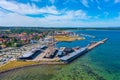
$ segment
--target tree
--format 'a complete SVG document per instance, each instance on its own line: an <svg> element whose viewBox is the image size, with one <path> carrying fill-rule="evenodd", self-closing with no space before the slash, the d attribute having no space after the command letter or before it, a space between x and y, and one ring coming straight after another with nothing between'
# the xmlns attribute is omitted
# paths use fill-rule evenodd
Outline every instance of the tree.
<svg viewBox="0 0 120 80"><path fill-rule="evenodd" d="M11 41L10 43L9 41L6 46L11 47L12 45Z"/></svg>

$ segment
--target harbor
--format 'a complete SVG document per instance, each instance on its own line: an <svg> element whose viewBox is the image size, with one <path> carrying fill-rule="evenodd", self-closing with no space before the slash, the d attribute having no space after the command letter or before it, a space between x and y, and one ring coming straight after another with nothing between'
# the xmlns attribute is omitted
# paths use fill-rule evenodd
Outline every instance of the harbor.
<svg viewBox="0 0 120 80"><path fill-rule="evenodd" d="M1 70L0 73L5 73L3 72L10 71L16 69L27 67L31 66L44 65L60 65L67 64L71 62L81 56L87 53L91 50L100 45L101 44L105 43L105 41L109 38L104 38L106 39L103 39L97 42L93 43L92 44L87 46L83 48L78 48L80 47L73 48L77 51L71 52L73 53L69 53L66 55L62 56L58 50L58 54L56 54L56 56L52 58L44 58L44 56L48 53L46 52L50 52L49 51L48 47L44 52L42 52L36 56L36 57L32 59L27 58L23 58L20 60L25 60L25 62L23 61L24 62L20 62L21 63L21 67L20 65L12 68L12 66L10 67L8 68L10 69L4 70L5 69L3 68L2 72ZM61 51L64 51L65 49L65 47L61 47L63 48L59 50ZM13 62L9 62L7 63L8 65L12 63ZM58 55L61 56L63 57L58 57ZM14 64L18 65L16 63L16 62ZM19 61L17 63L19 64ZM29 56L28 54L27 56ZM4 67L4 65L2 66Z"/></svg>
<svg viewBox="0 0 120 80"><path fill-rule="evenodd" d="M42 64L55 64L62 63L60 62L67 64L65 63L69 63L78 57L79 57L84 54L88 52L101 44L102 44L109 38L104 38L106 39L100 40L100 41L89 44L87 46L80 48L81 47L70 48L62 47L59 49L52 46L43 46L47 48L44 50L38 49L41 50L41 51L36 57L29 59L28 57L26 58L25 56L26 54L22 56L23 57L18 59L22 60L31 61L42 62ZM26 56L31 56L29 54ZM39 48L35 48L37 49ZM34 54L33 52L32 54Z"/></svg>
<svg viewBox="0 0 120 80"><path fill-rule="evenodd" d="M54 36L58 36L62 37L65 36L70 37L68 36L80 38L79 37L77 34L69 32L65 33L67 32L58 32L60 33L56 32L56 33L51 32L43 39L39 39L39 41L37 43L31 44L26 45L20 48L19 53L14 53L16 52L18 48L14 49L11 49L12 52L11 53L16 55L16 57L14 57L8 61L3 65L0 67L3 67L7 65L10 65L12 61L16 63L14 64L21 64L12 68L12 66L7 70L12 69L20 67L26 67L32 65L39 65L46 64L46 65L50 64L54 64L58 65L71 63L71 62L79 57L80 57L101 44L103 44L107 39L107 38L97 41L93 43L90 43L85 46L81 47L82 46L77 46L69 48L69 47L62 46L58 48L57 45L57 43L60 41L56 41ZM85 37L83 36L82 36L83 38ZM63 40L65 40L64 38ZM76 41L76 38L75 39ZM3 69L4 71L4 68Z"/></svg>

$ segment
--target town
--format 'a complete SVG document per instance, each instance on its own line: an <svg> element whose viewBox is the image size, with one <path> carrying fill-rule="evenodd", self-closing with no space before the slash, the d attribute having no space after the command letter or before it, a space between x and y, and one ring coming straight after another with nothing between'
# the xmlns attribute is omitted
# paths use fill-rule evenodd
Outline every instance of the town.
<svg viewBox="0 0 120 80"><path fill-rule="evenodd" d="M80 40L85 39L81 37L81 38L74 34L70 32L56 32L55 31L54 36L53 38L53 34L52 31L48 30L41 30L31 29L33 30L27 29L13 29L11 30L1 30L0 33L0 65L7 63L9 61L17 59L26 52L30 51L35 48L38 47L46 45L47 47L50 46L52 46L50 45L54 43L52 42L63 41L68 41L68 40L70 41L80 39L78 40L82 39ZM51 40L54 38L55 40L56 41ZM49 52L51 52L50 50L52 49L50 49ZM69 34L71 35L68 35Z"/></svg>
<svg viewBox="0 0 120 80"><path fill-rule="evenodd" d="M37 43L39 39L43 37L49 32L48 30L44 31L45 30L41 30L31 29L33 30L29 29L8 29L10 30L4 29L6 30L1 30L0 33L0 65L3 64L4 64L10 60L14 60L15 59L20 55L26 51L30 49L26 48L28 45L28 48L31 44L34 48L34 43Z"/></svg>

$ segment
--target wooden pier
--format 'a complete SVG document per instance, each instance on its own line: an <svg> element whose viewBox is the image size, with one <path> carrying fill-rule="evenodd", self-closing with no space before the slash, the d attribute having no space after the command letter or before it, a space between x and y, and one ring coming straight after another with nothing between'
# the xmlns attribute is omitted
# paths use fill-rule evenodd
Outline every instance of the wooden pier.
<svg viewBox="0 0 120 80"><path fill-rule="evenodd" d="M101 44L102 44L109 38L106 38L93 44L87 47L88 50L90 50Z"/></svg>

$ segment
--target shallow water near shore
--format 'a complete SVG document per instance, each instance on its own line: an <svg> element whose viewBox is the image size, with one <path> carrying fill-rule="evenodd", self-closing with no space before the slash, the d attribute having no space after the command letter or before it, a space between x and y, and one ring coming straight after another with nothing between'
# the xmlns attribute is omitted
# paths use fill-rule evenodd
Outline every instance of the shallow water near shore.
<svg viewBox="0 0 120 80"><path fill-rule="evenodd" d="M120 43L120 30L76 30L72 31L75 32L79 34L81 33L86 34L93 35L97 37L95 38L86 37L86 40L81 41L65 42L61 42L57 43L58 48L59 47L63 46L68 47L72 47L81 46L81 47L85 46L92 41L96 41L100 40L104 38L109 38L105 43L100 45L84 55L75 60L69 64L65 65L41 65L33 67L29 67L20 69L18 69L1 74L0 75L0 80L120 80Z"/></svg>

